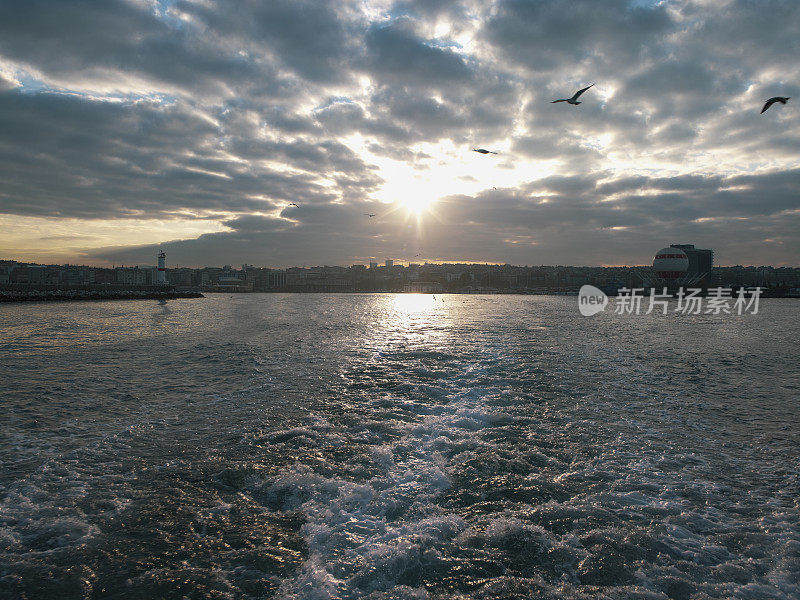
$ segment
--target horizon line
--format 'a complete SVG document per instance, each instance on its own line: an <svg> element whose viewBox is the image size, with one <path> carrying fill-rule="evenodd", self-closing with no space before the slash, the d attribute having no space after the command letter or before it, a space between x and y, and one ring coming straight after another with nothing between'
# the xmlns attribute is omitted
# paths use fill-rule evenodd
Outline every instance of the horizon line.
<svg viewBox="0 0 800 600"><path fill-rule="evenodd" d="M395 261L392 266L399 266L408 267L412 265L422 266L429 265L437 266L454 265L470 265L503 266L526 268L544 267L551 268L563 267L576 268L652 268L652 265L597 265L553 264L525 265L503 262L455 261L427 260L423 262L417 262L398 259L387 259ZM200 269L215 268L222 269L228 266L238 271L243 267L277 270L327 268L342 268L347 269L357 266L370 267L369 263L353 263L349 265L331 265L323 264L307 266L301 266L297 265L282 267L256 266L245 262L238 267L232 265L214 266L210 265L198 266L184 265L166 266L167 269ZM107 265L102 266L89 264L65 263L42 263L12 259L0 258L0 263L11 262L28 265L95 268L113 269L125 267L124 263ZM737 267L748 268L800 269L800 265L796 266L754 265L734 264L736 265L713 265L712 268L733 268ZM127 266L130 267L157 268L157 265L143 264L136 263ZM377 264L377 268L387 268L385 264Z"/></svg>

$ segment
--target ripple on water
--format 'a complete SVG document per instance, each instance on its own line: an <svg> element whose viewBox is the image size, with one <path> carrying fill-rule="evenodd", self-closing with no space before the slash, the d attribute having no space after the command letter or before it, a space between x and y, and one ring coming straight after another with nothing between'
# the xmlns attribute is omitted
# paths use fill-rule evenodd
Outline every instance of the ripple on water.
<svg viewBox="0 0 800 600"><path fill-rule="evenodd" d="M0 449L10 458L0 480L0 597L127 598L577 598L800 598L800 476L796 404L797 368L788 345L797 336L798 321L787 305L775 305L772 322L736 322L744 346L706 326L703 338L686 318L653 335L653 323L576 320L565 298L466 298L457 306L394 300L392 296L274 296L170 305L170 313L140 303L118 311L100 339L89 330L98 317L67 308L81 350L54 356L32 317L12 315L30 329L0 343L0 353L12 368L1 421ZM157 364L164 380L149 384ZM26 348L24 361L6 349ZM771 388L761 385L762 371L770 374ZM63 342L71 331L54 332Z"/></svg>

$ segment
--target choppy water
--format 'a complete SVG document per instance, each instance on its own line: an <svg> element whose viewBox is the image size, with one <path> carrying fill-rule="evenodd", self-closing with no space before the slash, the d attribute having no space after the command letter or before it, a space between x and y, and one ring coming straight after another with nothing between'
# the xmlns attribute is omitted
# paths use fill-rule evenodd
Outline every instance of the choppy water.
<svg viewBox="0 0 800 600"><path fill-rule="evenodd" d="M800 301L763 300L759 315L580 316L573 297L343 295L215 295L197 300L0 305L0 598L309 598L800 598Z"/></svg>

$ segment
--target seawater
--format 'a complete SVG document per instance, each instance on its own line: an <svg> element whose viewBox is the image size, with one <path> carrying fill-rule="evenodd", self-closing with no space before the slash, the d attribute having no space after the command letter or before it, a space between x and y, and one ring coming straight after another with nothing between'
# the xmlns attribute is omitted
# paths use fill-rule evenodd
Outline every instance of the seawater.
<svg viewBox="0 0 800 600"><path fill-rule="evenodd" d="M757 315L579 315L576 298L533 296L250 294L181 300L0 305L0 598L334 598L407 599L442 598L800 598L800 301L763 299Z"/></svg>

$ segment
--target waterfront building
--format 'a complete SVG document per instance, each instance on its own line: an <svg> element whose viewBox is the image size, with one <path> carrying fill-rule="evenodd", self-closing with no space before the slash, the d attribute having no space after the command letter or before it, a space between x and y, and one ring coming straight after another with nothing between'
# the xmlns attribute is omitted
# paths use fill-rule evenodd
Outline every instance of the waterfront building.
<svg viewBox="0 0 800 600"><path fill-rule="evenodd" d="M443 287L441 283L428 281L413 281L406 284L405 289L406 292L419 293L439 293L443 291Z"/></svg>
<svg viewBox="0 0 800 600"><path fill-rule="evenodd" d="M695 279L699 281L704 279L710 274L713 267L713 250L695 248L694 244L672 244L671 247L680 249L685 253L688 259L688 267L686 273L687 278Z"/></svg>

